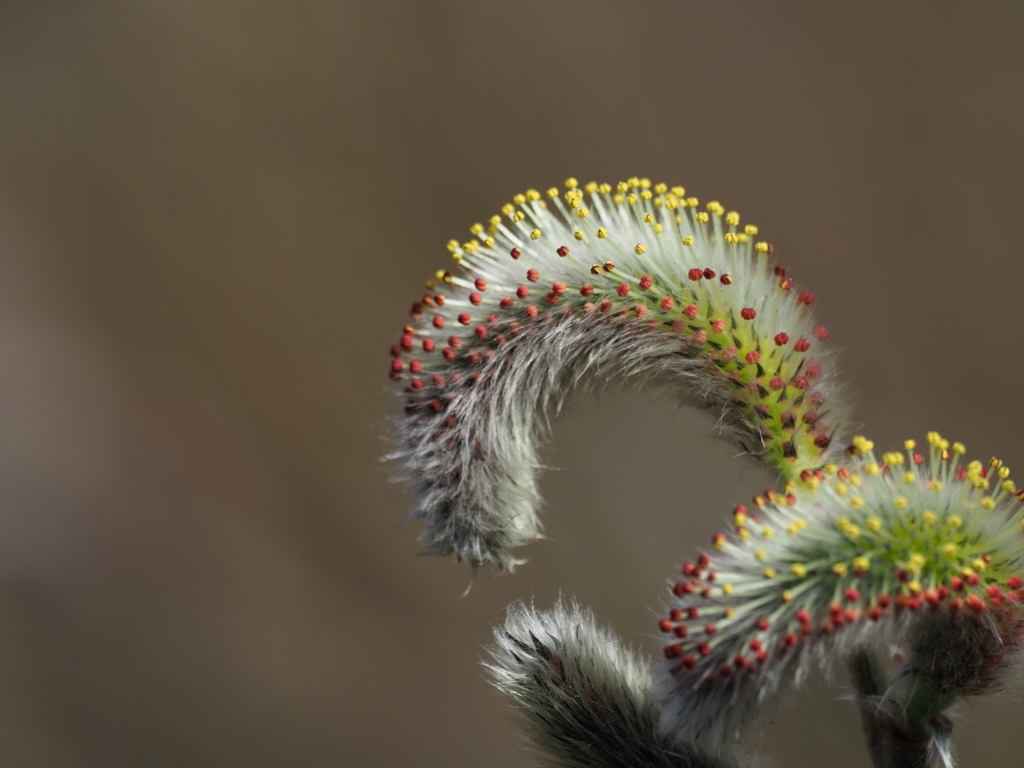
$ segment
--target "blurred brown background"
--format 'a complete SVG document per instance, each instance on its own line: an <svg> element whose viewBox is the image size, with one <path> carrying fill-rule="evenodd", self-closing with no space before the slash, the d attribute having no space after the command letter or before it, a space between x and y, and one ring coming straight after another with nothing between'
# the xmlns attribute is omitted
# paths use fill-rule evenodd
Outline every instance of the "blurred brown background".
<svg viewBox="0 0 1024 768"><path fill-rule="evenodd" d="M0 765L11 766L411 766L519 768L536 764L508 723L509 710L482 679L477 660L506 603L522 597L548 606L560 590L579 597L631 642L657 653L650 637L665 578L716 529L724 513L769 482L711 436L709 419L626 392L577 401L559 421L544 482L551 539L523 552L532 561L510 579L484 572L467 598L468 568L416 556L415 532L396 523L409 507L381 464L383 424L395 408L385 375L389 350L424 279L448 262L444 244L526 187L647 174L738 210L775 245L778 259L810 291L844 356L864 427L883 448L933 428L965 442L973 455L1024 465L1021 342L1024 18L1020 2L701 3L523 2L97 2L5 2L0 11ZM854 712L840 687L820 688L782 704L767 728L766 754L780 766L866 766ZM966 708L958 742L963 765L1019 766L1021 704L1006 697Z"/></svg>

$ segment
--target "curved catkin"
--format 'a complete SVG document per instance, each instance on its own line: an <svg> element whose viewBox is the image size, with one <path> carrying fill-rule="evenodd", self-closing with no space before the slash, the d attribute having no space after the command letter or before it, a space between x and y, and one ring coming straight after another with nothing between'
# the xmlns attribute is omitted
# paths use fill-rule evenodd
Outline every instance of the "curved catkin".
<svg viewBox="0 0 1024 768"><path fill-rule="evenodd" d="M712 201L702 207L682 189L635 178L614 186L568 180L566 193L526 191L485 224L474 224L470 242L448 244L456 266L437 274L411 312L411 320L392 349L391 376L401 383L405 415L398 421L398 457L418 499L413 517L426 521L422 538L426 551L510 570L517 562L510 550L539 536L536 450L564 396L576 387L616 379L657 384L715 413L721 430L750 455L789 479L826 463L846 418L833 393L833 355L825 343L828 333L812 320L812 294L798 291L783 268L769 264L770 244L757 240L757 227L739 225L739 215Z"/></svg>
<svg viewBox="0 0 1024 768"><path fill-rule="evenodd" d="M713 536L713 550L682 566L682 579L672 584L672 605L659 626L665 638L664 729L683 739L718 743L751 726L756 711L774 693L801 683L812 668L836 664L865 643L876 652L894 641L904 647L904 678L942 702L995 689L1016 655L1024 627L1020 604L1024 598L1023 491L1017 489L1001 461L960 463L966 448L930 432L928 456L909 439L903 452L887 452L878 460L869 439L854 437L845 465L807 471L780 494L770 492L734 509L731 531Z"/></svg>

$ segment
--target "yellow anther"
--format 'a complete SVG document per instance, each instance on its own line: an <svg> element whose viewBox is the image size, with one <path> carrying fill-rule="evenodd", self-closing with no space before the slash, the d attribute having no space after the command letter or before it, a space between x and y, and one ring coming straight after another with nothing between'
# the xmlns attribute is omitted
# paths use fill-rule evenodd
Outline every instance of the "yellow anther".
<svg viewBox="0 0 1024 768"><path fill-rule="evenodd" d="M587 218L589 215L589 208L583 207L578 210L577 215L580 218Z"/></svg>
<svg viewBox="0 0 1024 768"><path fill-rule="evenodd" d="M989 465L992 468L998 468L1003 466L1003 462L999 459L993 456L990 460Z"/></svg>
<svg viewBox="0 0 1024 768"><path fill-rule="evenodd" d="M686 204L690 207L697 207L699 203L698 198L694 197L687 197L686 200Z"/></svg>
<svg viewBox="0 0 1024 768"><path fill-rule="evenodd" d="M653 230L655 234L659 234L663 231L663 227L662 224L658 223L654 225Z"/></svg>
<svg viewBox="0 0 1024 768"><path fill-rule="evenodd" d="M918 581L915 580L908 583L907 586L908 590L913 594L919 593L922 589L922 584Z"/></svg>
<svg viewBox="0 0 1024 768"><path fill-rule="evenodd" d="M534 240L538 240L541 236L541 231L538 229L534 229L530 234L530 238Z"/></svg>
<svg viewBox="0 0 1024 768"><path fill-rule="evenodd" d="M923 568L927 561L924 555L920 553L912 553L908 560L908 568L914 572L918 572Z"/></svg>
<svg viewBox="0 0 1024 768"><path fill-rule="evenodd" d="M678 207L678 203L676 199L670 197L665 199L664 203L664 207L669 210L674 210Z"/></svg>
<svg viewBox="0 0 1024 768"><path fill-rule="evenodd" d="M713 540L713 545L717 550L721 550L725 547L726 543L725 537L717 536Z"/></svg>
<svg viewBox="0 0 1024 768"><path fill-rule="evenodd" d="M748 242L748 238L746 234L742 233L737 233L735 236L738 243L744 243Z"/></svg>
<svg viewBox="0 0 1024 768"><path fill-rule="evenodd" d="M1007 478L1010 474L1010 470L1008 466L1003 466L998 469L998 474L1001 479Z"/></svg>
<svg viewBox="0 0 1024 768"><path fill-rule="evenodd" d="M608 234L607 230L602 227L597 230L596 234L599 239L607 238Z"/></svg>
<svg viewBox="0 0 1024 768"><path fill-rule="evenodd" d="M574 177L570 177L565 180L565 186L570 189L578 186L578 180Z"/></svg>
<svg viewBox="0 0 1024 768"><path fill-rule="evenodd" d="M846 516L840 516L836 522L836 527L840 530L844 529L851 524L850 518Z"/></svg>
<svg viewBox="0 0 1024 768"><path fill-rule="evenodd" d="M553 199L559 196L559 191L557 187L553 187L548 189L546 193L549 199Z"/></svg>
<svg viewBox="0 0 1024 768"><path fill-rule="evenodd" d="M610 193L612 189L611 185L607 183L603 183L599 185L598 190L602 195L606 195Z"/></svg>
<svg viewBox="0 0 1024 768"><path fill-rule="evenodd" d="M638 198L636 194L631 193L625 197L626 201L631 205L633 205L637 202Z"/></svg>
<svg viewBox="0 0 1024 768"><path fill-rule="evenodd" d="M652 199L653 195L649 190L643 190L640 195L641 199L648 201Z"/></svg>
<svg viewBox="0 0 1024 768"><path fill-rule="evenodd" d="M485 238L483 242L484 246L488 248L493 248L495 243L494 237L490 237Z"/></svg>
<svg viewBox="0 0 1024 768"><path fill-rule="evenodd" d="M512 217L513 222L519 222L526 218L524 211L516 211Z"/></svg>
<svg viewBox="0 0 1024 768"><path fill-rule="evenodd" d="M1007 493L1013 493L1016 491L1016 487L1014 481L1010 480L1005 480L1000 486L1003 491Z"/></svg>
<svg viewBox="0 0 1024 768"><path fill-rule="evenodd" d="M734 589L732 584L723 584L721 588L723 595L727 596L732 594Z"/></svg>
<svg viewBox="0 0 1024 768"><path fill-rule="evenodd" d="M725 219L726 224L730 226L738 226L740 219L740 215L736 212L730 212L726 214Z"/></svg>
<svg viewBox="0 0 1024 768"><path fill-rule="evenodd" d="M903 474L903 479L906 484L911 484L915 482L915 476L913 472L909 471Z"/></svg>
<svg viewBox="0 0 1024 768"><path fill-rule="evenodd" d="M832 475L836 474L838 470L838 466L834 463L829 462L822 467L822 471L827 474Z"/></svg>
<svg viewBox="0 0 1024 768"><path fill-rule="evenodd" d="M646 250L646 246L641 243L635 246L634 250L635 254L639 256L644 254Z"/></svg>
<svg viewBox="0 0 1024 768"><path fill-rule="evenodd" d="M883 453L883 461L890 466L895 466L902 465L904 461L904 457L902 453L892 452Z"/></svg>
<svg viewBox="0 0 1024 768"><path fill-rule="evenodd" d="M763 527L761 534L763 538L767 539L771 538L774 534L773 528L768 527Z"/></svg>
<svg viewBox="0 0 1024 768"><path fill-rule="evenodd" d="M721 204L716 201L712 201L707 203L706 207L709 212L714 214L720 216L724 213L724 208Z"/></svg>
<svg viewBox="0 0 1024 768"><path fill-rule="evenodd" d="M783 590L781 597L784 603L788 604L792 602L793 598L792 592L789 590Z"/></svg>
<svg viewBox="0 0 1024 768"><path fill-rule="evenodd" d="M628 192L629 188L630 188L628 183L619 181L616 186L617 193L624 193Z"/></svg>
<svg viewBox="0 0 1024 768"><path fill-rule="evenodd" d="M678 198L682 198L685 194L685 189L680 186L675 186L671 188L671 193Z"/></svg>
<svg viewBox="0 0 1024 768"><path fill-rule="evenodd" d="M727 606L725 609L724 614L726 618L732 618L735 614L735 608L732 606Z"/></svg>
<svg viewBox="0 0 1024 768"><path fill-rule="evenodd" d="M841 577L846 575L848 570L848 566L844 563L837 563L832 566L831 571L836 575Z"/></svg>
<svg viewBox="0 0 1024 768"><path fill-rule="evenodd" d="M972 566L976 571L981 572L985 571L987 569L988 565L984 559L979 557L972 561Z"/></svg>
<svg viewBox="0 0 1024 768"><path fill-rule="evenodd" d="M643 219L644 223L653 223L654 219L653 214L649 213L645 213Z"/></svg>
<svg viewBox="0 0 1024 768"><path fill-rule="evenodd" d="M741 528L737 530L738 537L743 541L747 541L750 537L750 533L749 529L745 528Z"/></svg>
<svg viewBox="0 0 1024 768"><path fill-rule="evenodd" d="M853 438L852 443L855 448L859 451L865 453L872 451L874 447L874 443L862 435L858 435Z"/></svg>
<svg viewBox="0 0 1024 768"><path fill-rule="evenodd" d="M929 443L934 446L942 439L940 434L935 431L929 431L926 436Z"/></svg>
<svg viewBox="0 0 1024 768"><path fill-rule="evenodd" d="M690 246L693 242L693 238L690 236L686 236L681 239L681 243L686 246Z"/></svg>
<svg viewBox="0 0 1024 768"><path fill-rule="evenodd" d="M443 280L446 274L445 270L437 270L435 274L435 279L439 280Z"/></svg>
<svg viewBox="0 0 1024 768"><path fill-rule="evenodd" d="M801 528L798 524L794 522L787 527L788 534L796 534L800 532Z"/></svg>
<svg viewBox="0 0 1024 768"><path fill-rule="evenodd" d="M966 449L963 443L957 442L952 443L952 451L958 455L962 455L966 453Z"/></svg>
<svg viewBox="0 0 1024 768"><path fill-rule="evenodd" d="M758 227L754 225L746 225L744 229L745 234L750 236L754 236L758 234Z"/></svg>
<svg viewBox="0 0 1024 768"><path fill-rule="evenodd" d="M882 520L876 516L872 516L867 518L865 522L866 527L871 531L877 533L882 529L883 525Z"/></svg>
<svg viewBox="0 0 1024 768"><path fill-rule="evenodd" d="M867 572L870 568L870 560L865 556L857 556L852 562L853 570L860 572Z"/></svg>
<svg viewBox="0 0 1024 768"><path fill-rule="evenodd" d="M945 521L948 526L954 529L958 529L962 527L963 521L961 517L955 514L947 517Z"/></svg>
<svg viewBox="0 0 1024 768"><path fill-rule="evenodd" d="M943 483L936 479L932 479L929 483L929 488L933 491L941 491L943 487Z"/></svg>
<svg viewBox="0 0 1024 768"><path fill-rule="evenodd" d="M765 550L758 550L755 552L755 556L758 560L762 560L762 561L766 558L766 554Z"/></svg>
<svg viewBox="0 0 1024 768"><path fill-rule="evenodd" d="M908 501L906 497L902 496L896 496L893 500L893 504L896 509L901 510L905 509L908 505Z"/></svg>
<svg viewBox="0 0 1024 768"><path fill-rule="evenodd" d="M868 475L873 476L878 475L879 471L879 466L873 463L871 464L865 465L864 470Z"/></svg>
<svg viewBox="0 0 1024 768"><path fill-rule="evenodd" d="M625 199L622 194L616 194L612 196L613 203L616 205L622 205Z"/></svg>
<svg viewBox="0 0 1024 768"><path fill-rule="evenodd" d="M863 507L865 503L864 498L859 496L855 496L850 498L849 502L851 507L855 509L859 509Z"/></svg>
<svg viewBox="0 0 1024 768"><path fill-rule="evenodd" d="M584 233L581 231L576 231L572 234L574 234L574 238L578 241L582 241L584 238Z"/></svg>
<svg viewBox="0 0 1024 768"><path fill-rule="evenodd" d="M942 550L943 554L950 556L956 555L959 550L959 546L954 543L947 543L943 545Z"/></svg>
<svg viewBox="0 0 1024 768"><path fill-rule="evenodd" d="M737 239L735 235L731 233L726 233L724 237L726 243L733 244L737 243Z"/></svg>
<svg viewBox="0 0 1024 768"><path fill-rule="evenodd" d="M733 517L734 525L743 525L747 519L747 515L743 512L736 512Z"/></svg>
<svg viewBox="0 0 1024 768"><path fill-rule="evenodd" d="M937 515L934 511L930 510L925 510L922 514L922 519L924 523L929 525L934 524L937 520Z"/></svg>
<svg viewBox="0 0 1024 768"><path fill-rule="evenodd" d="M855 524L851 524L843 529L843 533L848 537L853 540L857 539L860 535L861 531L860 527Z"/></svg>
<svg viewBox="0 0 1024 768"><path fill-rule="evenodd" d="M974 568L966 567L962 569L962 571L963 575L968 577L973 576L975 572Z"/></svg>
<svg viewBox="0 0 1024 768"><path fill-rule="evenodd" d="M801 563L794 563L791 567L791 572L799 578L804 578L807 573L807 569L805 565Z"/></svg>
<svg viewBox="0 0 1024 768"><path fill-rule="evenodd" d="M904 443L905 450L909 451L913 451L916 446L916 441L912 439L907 439Z"/></svg>
<svg viewBox="0 0 1024 768"><path fill-rule="evenodd" d="M541 199L541 194L537 190L533 189L528 189L525 194L527 200L533 202Z"/></svg>
<svg viewBox="0 0 1024 768"><path fill-rule="evenodd" d="M476 235L481 234L484 230L483 224L479 223L474 223L470 228L471 234Z"/></svg>
<svg viewBox="0 0 1024 768"><path fill-rule="evenodd" d="M990 511L990 510L994 509L996 505L995 500L991 497L985 497L981 499L980 504L983 508Z"/></svg>
<svg viewBox="0 0 1024 768"><path fill-rule="evenodd" d="M461 263L462 257L463 259L463 254L457 252L452 254L452 259L456 264Z"/></svg>
<svg viewBox="0 0 1024 768"><path fill-rule="evenodd" d="M769 250L769 243L762 241L755 243L755 252L762 254L767 254Z"/></svg>
<svg viewBox="0 0 1024 768"><path fill-rule="evenodd" d="M705 223L709 221L709 215L704 212L699 212L694 215L694 219L699 223Z"/></svg>
<svg viewBox="0 0 1024 768"><path fill-rule="evenodd" d="M513 202L516 205L523 205L526 201L526 196L522 194L518 194L513 197Z"/></svg>
<svg viewBox="0 0 1024 768"><path fill-rule="evenodd" d="M460 245L458 241L453 239L448 241L447 245L447 249L451 252L455 252L459 249Z"/></svg>
<svg viewBox="0 0 1024 768"><path fill-rule="evenodd" d="M653 186L655 193L662 195L669 189L665 183L659 183Z"/></svg>
<svg viewBox="0 0 1024 768"><path fill-rule="evenodd" d="M588 194L593 194L599 190L599 186L596 182L592 181L586 184L584 188Z"/></svg>
<svg viewBox="0 0 1024 768"><path fill-rule="evenodd" d="M511 203L507 203L501 207L501 211L504 215L508 216L512 214L515 210L515 206Z"/></svg>
<svg viewBox="0 0 1024 768"><path fill-rule="evenodd" d="M649 189L652 183L650 179L646 178L642 178L638 180L639 186L644 189Z"/></svg>

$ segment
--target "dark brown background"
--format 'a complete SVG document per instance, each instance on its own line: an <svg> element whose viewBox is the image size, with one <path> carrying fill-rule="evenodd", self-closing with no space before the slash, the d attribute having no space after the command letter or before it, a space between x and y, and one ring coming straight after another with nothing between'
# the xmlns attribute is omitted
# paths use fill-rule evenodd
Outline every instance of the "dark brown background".
<svg viewBox="0 0 1024 768"><path fill-rule="evenodd" d="M966 443L973 455L1024 465L1021 331L1024 14L1020 3L910 2L811 3L493 2L93 2L6 2L0 15L0 764L14 766L534 766L507 722L508 709L483 680L476 659L506 603L523 597L548 606L560 590L579 597L630 641L648 648L665 578L714 531L726 511L769 482L711 436L709 419L626 392L583 399L560 418L544 482L551 539L524 552L532 561L511 579L485 573L464 599L469 570L446 560L416 558L415 533L396 524L409 507L380 464L382 426L394 407L385 378L387 354L424 279L448 261L444 245L525 187L558 185L568 175L614 182L635 174L684 185L703 200L718 199L761 227L843 348L863 425L883 448L934 428ZM766 733L772 757L780 766L866 766L853 711L839 687L820 688L780 706ZM1017 766L1023 741L1020 704L1008 698L967 708L959 739L963 765Z"/></svg>

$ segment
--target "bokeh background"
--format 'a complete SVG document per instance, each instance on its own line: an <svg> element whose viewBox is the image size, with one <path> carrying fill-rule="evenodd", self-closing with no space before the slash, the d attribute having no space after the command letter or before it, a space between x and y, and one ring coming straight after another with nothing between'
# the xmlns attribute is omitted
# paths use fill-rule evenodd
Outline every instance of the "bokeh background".
<svg viewBox="0 0 1024 768"><path fill-rule="evenodd" d="M713 436L711 420L636 392L611 390L574 401L558 421L543 481L551 539L523 552L532 561L511 578L483 572L467 596L468 568L417 556L416 532L398 523L410 506L380 460L394 399L387 382L388 353L424 280L448 261L444 244L527 187L648 175L738 210L773 243L778 260L810 291L844 358L863 426L882 447L934 428L965 442L973 455L1024 466L1021 332L1024 178L1024 5L1008 2L543 2L160 1L6 2L0 15L0 765L75 768L138 766L418 766L523 768L537 763L509 723L509 709L484 681L477 659L508 602L574 594L630 642L656 654L654 619L668 575L713 532L730 508L770 482ZM820 687L781 703L766 726L765 757L781 766L866 766L867 758L842 686ZM1006 697L966 707L957 731L963 765L1019 766L1021 703Z"/></svg>

